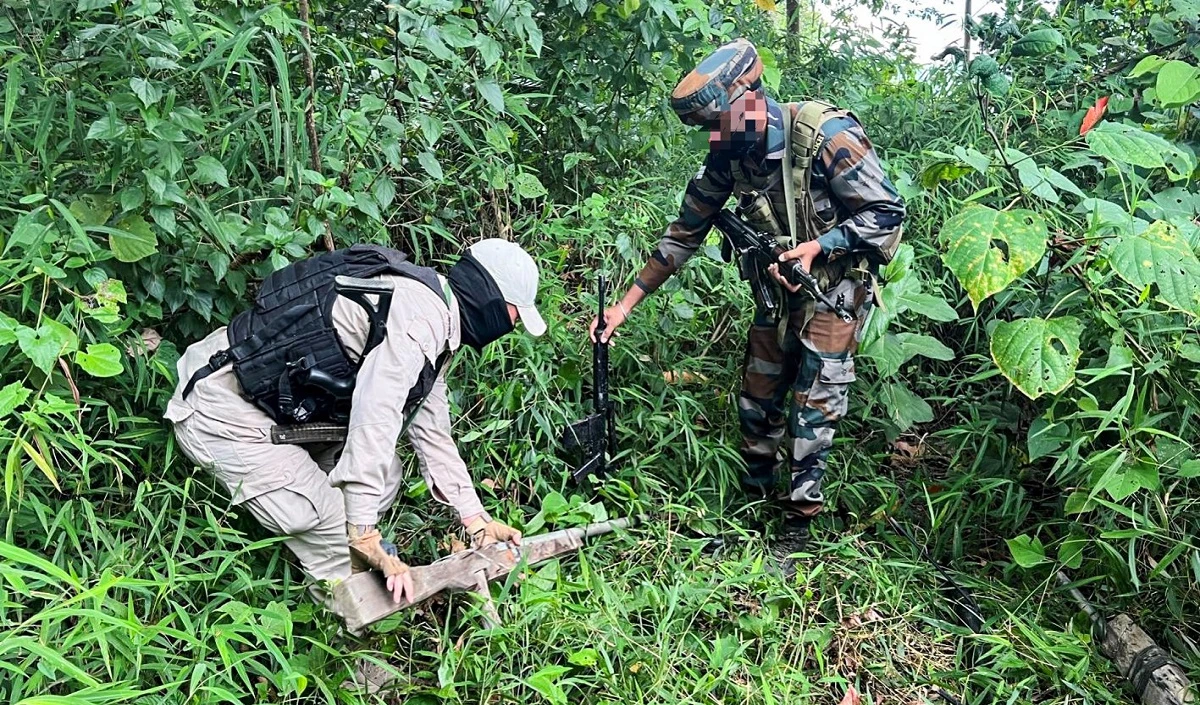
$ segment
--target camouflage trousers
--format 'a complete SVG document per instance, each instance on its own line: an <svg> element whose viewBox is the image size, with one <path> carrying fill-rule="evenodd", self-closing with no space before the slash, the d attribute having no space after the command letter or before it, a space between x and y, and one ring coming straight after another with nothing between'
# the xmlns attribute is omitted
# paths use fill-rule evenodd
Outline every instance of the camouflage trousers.
<svg viewBox="0 0 1200 705"><path fill-rule="evenodd" d="M790 485L783 499L789 513L809 518L820 512L824 499L821 486L836 427L847 411L849 387L855 378L854 358L860 323L846 323L826 307L803 294L789 296L789 312L786 330L781 337L778 324L760 309L749 332L739 404L739 418L743 439L741 454L747 467L743 482L748 490L769 494L775 489L780 446L787 430L790 437ZM863 320L868 310L867 288L856 279L843 279L828 291L830 298ZM790 410L785 407L789 394L791 398Z"/></svg>

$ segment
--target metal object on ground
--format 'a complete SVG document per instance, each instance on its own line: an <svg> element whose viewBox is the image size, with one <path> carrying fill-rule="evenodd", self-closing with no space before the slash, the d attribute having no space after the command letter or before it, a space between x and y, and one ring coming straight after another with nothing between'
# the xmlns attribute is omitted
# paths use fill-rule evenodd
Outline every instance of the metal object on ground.
<svg viewBox="0 0 1200 705"><path fill-rule="evenodd" d="M579 550L586 539L628 527L631 522L627 517L576 528L562 530L523 538L519 547L504 543L497 543L478 549L470 549L449 555L429 565L410 567L415 591L412 601L399 604L394 602L383 575L375 571L356 573L333 588L332 609L343 618L349 631L358 634L366 627L400 611L446 591L473 591L483 598L485 620L492 626L499 624L499 618L491 599L487 583L504 576L521 566L531 566L559 555Z"/></svg>
<svg viewBox="0 0 1200 705"><path fill-rule="evenodd" d="M607 324L605 317L606 299L606 282L602 275L598 279L598 313L593 342L593 413L583 419L568 426L562 433L561 442L565 451L582 453L581 463L572 473L572 480L577 484L590 476L603 477L607 470L607 456L610 451L616 451L614 413L609 398L608 367L608 343L602 340Z"/></svg>
<svg viewBox="0 0 1200 705"><path fill-rule="evenodd" d="M1173 660L1168 652L1160 647L1127 614L1119 614L1107 621L1073 584L1063 572L1059 571L1056 576L1058 581L1072 596L1092 622L1101 651L1130 683L1141 702L1147 705L1186 705L1197 703L1196 694L1182 668Z"/></svg>

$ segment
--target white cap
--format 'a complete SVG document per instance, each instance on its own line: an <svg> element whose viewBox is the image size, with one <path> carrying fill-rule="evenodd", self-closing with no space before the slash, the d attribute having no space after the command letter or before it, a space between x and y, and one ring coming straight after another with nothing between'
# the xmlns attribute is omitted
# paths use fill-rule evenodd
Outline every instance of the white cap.
<svg viewBox="0 0 1200 705"><path fill-rule="evenodd" d="M531 256L516 244L499 238L484 239L470 247L468 251L493 278L506 302L516 307L526 330L533 336L541 336L546 330L546 324L535 306L539 277L537 266Z"/></svg>

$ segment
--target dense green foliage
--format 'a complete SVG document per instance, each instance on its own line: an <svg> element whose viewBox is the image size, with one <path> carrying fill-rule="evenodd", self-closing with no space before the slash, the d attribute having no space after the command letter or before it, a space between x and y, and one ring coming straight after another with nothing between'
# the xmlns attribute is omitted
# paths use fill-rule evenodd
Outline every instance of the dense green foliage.
<svg viewBox="0 0 1200 705"><path fill-rule="evenodd" d="M646 0L314 2L307 26L300 5L186 0L0 0L3 140L0 144L0 453L4 459L0 584L0 697L9 702L359 702L337 686L360 654L391 663L403 674L401 696L426 701L668 702L707 699L768 703L837 697L853 682L875 702L920 702L934 683L968 702L1123 701L1116 677L1096 655L1071 603L1050 586L1062 566L1111 607L1128 610L1194 670L1200 663L1200 470L1196 383L1200 369L1200 193L1195 184L1200 137L1200 5L1195 1L1061 3L1056 12L1018 1L971 27L979 57L922 69L905 50L813 21L800 37L784 36L782 17L753 3ZM311 604L291 558L178 453L162 416L179 351L236 312L265 273L331 243L391 242L432 263L471 240L498 235L518 239L544 263L542 298L552 332L537 341L515 335L482 354L464 353L452 382L459 445L495 515L531 530L650 510L656 521L502 588L503 629L483 631L465 597L425 606L359 643ZM841 510L817 529L822 539L792 581L779 579L753 525L771 509L745 505L737 487L735 398L750 295L711 246L639 309L612 351L622 467L592 503L571 495L555 445L558 427L582 413L588 363L584 332L597 268L627 284L667 220L701 155L666 108L665 93L702 51L733 35L754 38L767 58L767 82L782 98L820 97L845 104L862 118L910 207L905 240L863 341L852 412L834 454L832 493ZM881 521L886 513L906 519L979 592L988 630L974 637L957 625L920 558ZM387 520L413 562L443 551L452 527L413 472L405 498ZM727 531L727 548L713 557L690 535Z"/></svg>

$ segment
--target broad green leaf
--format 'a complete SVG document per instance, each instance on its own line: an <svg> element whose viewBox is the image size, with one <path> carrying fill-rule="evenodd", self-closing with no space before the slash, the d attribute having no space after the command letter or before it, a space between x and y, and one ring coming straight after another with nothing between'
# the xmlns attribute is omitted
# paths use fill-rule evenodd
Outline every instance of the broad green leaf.
<svg viewBox="0 0 1200 705"><path fill-rule="evenodd" d="M1168 61L1156 55L1152 55L1143 58L1137 63L1127 76L1129 78L1135 78L1149 73L1153 73L1161 69Z"/></svg>
<svg viewBox="0 0 1200 705"><path fill-rule="evenodd" d="M991 165L991 161L990 157L973 148L965 148L957 145L954 149L955 156L961 161L969 165L980 173L986 174L989 170Z"/></svg>
<svg viewBox="0 0 1200 705"><path fill-rule="evenodd" d="M1119 276L1138 289L1152 286L1157 289L1159 298L1173 308L1200 317L1200 263L1189 244L1179 233L1178 229L1166 222L1157 221L1139 235L1124 237L1112 247L1110 263Z"/></svg>
<svg viewBox="0 0 1200 705"><path fill-rule="evenodd" d="M918 292L903 292L898 299L898 304L914 312L938 322L956 321L959 317L957 311L946 302L942 297Z"/></svg>
<svg viewBox="0 0 1200 705"><path fill-rule="evenodd" d="M1043 175L1050 184L1057 188L1072 194L1082 199L1086 196L1083 191L1070 179L1059 172L1049 167L1042 167L1041 171Z"/></svg>
<svg viewBox="0 0 1200 705"><path fill-rule="evenodd" d="M169 176L174 177L182 169L184 161L183 154L177 145L171 142L159 141L157 144L157 150L159 161L163 166Z"/></svg>
<svg viewBox="0 0 1200 705"><path fill-rule="evenodd" d="M16 331L23 326L15 319L0 312L0 346L5 345L9 345L17 340Z"/></svg>
<svg viewBox="0 0 1200 705"><path fill-rule="evenodd" d="M122 354L118 348L108 343L89 344L86 352L77 352L76 357L76 363L85 371L95 377L111 377L121 374L124 370L121 360Z"/></svg>
<svg viewBox="0 0 1200 705"><path fill-rule="evenodd" d="M355 205L356 209L367 216L376 221L382 221L382 214L378 205L370 193L359 191L354 193Z"/></svg>
<svg viewBox="0 0 1200 705"><path fill-rule="evenodd" d="M1193 478L1200 477L1200 460L1194 459L1190 459L1182 462L1176 472L1176 476L1182 478Z"/></svg>
<svg viewBox="0 0 1200 705"><path fill-rule="evenodd" d="M1160 219L1191 219L1200 209L1200 196L1180 187L1174 187L1155 194L1151 197L1159 212L1154 215ZM1154 211L1154 208L1150 208L1143 202L1141 206L1149 211Z"/></svg>
<svg viewBox="0 0 1200 705"><path fill-rule="evenodd" d="M124 122L117 118L111 116L107 116L92 123L85 138L90 140L111 141L118 139L128 131L128 126Z"/></svg>
<svg viewBox="0 0 1200 705"><path fill-rule="evenodd" d="M444 175L441 165L432 152L425 151L418 154L418 161L427 173L435 179L440 181Z"/></svg>
<svg viewBox="0 0 1200 705"><path fill-rule="evenodd" d="M1038 56L1050 53L1062 47L1064 43L1063 35L1057 30L1053 28L1042 28L1027 33L1014 43L1011 51L1014 56Z"/></svg>
<svg viewBox="0 0 1200 705"><path fill-rule="evenodd" d="M918 355L939 360L954 360L954 352L935 338L920 334L905 332L896 334L888 334L874 341L862 351L862 355L875 359L880 377L885 378L896 374L905 363Z"/></svg>
<svg viewBox="0 0 1200 705"><path fill-rule="evenodd" d="M46 240L48 235L53 240L53 231L49 224L41 221L38 211L25 213L20 216L8 237L5 245L4 254L13 248L19 248L28 252L36 252L41 244Z"/></svg>
<svg viewBox="0 0 1200 705"><path fill-rule="evenodd" d="M1135 461L1131 461L1110 472L1104 472L1102 468L1097 470L1093 478L1094 485L1092 489L1093 493L1101 491L1106 492L1113 501L1121 502L1143 489L1158 490L1161 484L1158 466L1154 463Z"/></svg>
<svg viewBox="0 0 1200 705"><path fill-rule="evenodd" d="M1052 424L1043 417L1039 417L1030 424L1027 436L1028 455L1030 462L1051 455L1070 442L1070 428L1066 423L1060 422Z"/></svg>
<svg viewBox="0 0 1200 705"><path fill-rule="evenodd" d="M198 184L204 185L209 184L217 184L223 187L229 186L226 168L220 161L209 155L203 155L195 160L193 167L192 180Z"/></svg>
<svg viewBox="0 0 1200 705"><path fill-rule="evenodd" d="M124 189L120 192L120 203L122 212L127 212L135 209L141 206L145 201L145 193L139 186L132 186Z"/></svg>
<svg viewBox="0 0 1200 705"><path fill-rule="evenodd" d="M191 108L183 106L177 108L170 113L170 120L180 128L186 130L199 134L204 134L205 128L203 116Z"/></svg>
<svg viewBox="0 0 1200 705"><path fill-rule="evenodd" d="M499 61L503 53L503 48L501 44L491 37L484 34L481 34L476 37L477 46L484 61L484 68L489 69Z"/></svg>
<svg viewBox="0 0 1200 705"><path fill-rule="evenodd" d="M999 64L993 57L986 55L979 55L972 59L968 68L968 76L984 78L1000 72L1000 68Z"/></svg>
<svg viewBox="0 0 1200 705"><path fill-rule="evenodd" d="M8 416L18 407L26 402L31 393L21 382L12 382L0 390L0 421Z"/></svg>
<svg viewBox="0 0 1200 705"><path fill-rule="evenodd" d="M1072 569L1077 569L1082 565L1083 559L1083 552L1087 545L1088 540L1085 535L1073 533L1060 544L1058 551L1058 561L1066 567Z"/></svg>
<svg viewBox="0 0 1200 705"><path fill-rule="evenodd" d="M1026 318L999 323L993 332L990 345L992 357L1003 374L1026 396L1035 399L1045 393L1055 394L1063 390L1073 381L1076 367L1080 354L1080 337L1083 328L1079 320L1069 316L1050 319Z"/></svg>
<svg viewBox="0 0 1200 705"><path fill-rule="evenodd" d="M152 206L151 211L152 219L161 229L171 234L176 234L176 219L175 212L172 208L164 206Z"/></svg>
<svg viewBox="0 0 1200 705"><path fill-rule="evenodd" d="M430 69L429 65L419 59L410 56L404 59L408 67L413 73L419 81L424 82L429 74Z"/></svg>
<svg viewBox="0 0 1200 705"><path fill-rule="evenodd" d="M965 288L975 308L987 297L1001 291L1040 260L1046 249L1047 231L1045 223L1039 215L1029 210L998 211L986 206L974 205L967 208L946 222L939 234L939 238L946 250L943 260Z"/></svg>
<svg viewBox="0 0 1200 705"><path fill-rule="evenodd" d="M1164 65L1159 72L1156 84L1156 97L1160 104L1168 108L1184 106L1194 102L1200 95L1200 69L1179 60L1172 60Z"/></svg>
<svg viewBox="0 0 1200 705"><path fill-rule="evenodd" d="M134 77L129 80L130 87L147 108L161 100L163 94L161 88L155 84L142 78Z"/></svg>
<svg viewBox="0 0 1200 705"><path fill-rule="evenodd" d="M598 662L598 654L596 650L592 648L586 648L573 652L568 655L568 662L574 665L589 668L595 666Z"/></svg>
<svg viewBox="0 0 1200 705"><path fill-rule="evenodd" d="M1000 73L996 73L985 77L981 80L981 84L987 93L997 97L1002 97L1008 93L1011 88L1011 81L1004 75Z"/></svg>
<svg viewBox="0 0 1200 705"><path fill-rule="evenodd" d="M902 383L885 383L881 389L879 398L888 416L896 425L901 432L907 431L915 425L921 423L927 423L933 420L933 410L925 400L915 394Z"/></svg>
<svg viewBox="0 0 1200 705"><path fill-rule="evenodd" d="M114 0L79 0L75 11L80 12L80 13L93 10L109 8L114 4Z"/></svg>
<svg viewBox="0 0 1200 705"><path fill-rule="evenodd" d="M536 175L528 172L523 172L514 177L513 182L516 188L517 195L522 199L540 198L546 195L547 191L538 179Z"/></svg>
<svg viewBox="0 0 1200 705"><path fill-rule="evenodd" d="M69 209L81 226L87 227L100 225L104 225L112 214L112 207L111 202L108 198L91 194L82 196L70 204Z"/></svg>
<svg viewBox="0 0 1200 705"><path fill-rule="evenodd" d="M427 146L433 148L443 133L444 129L444 122L437 117L424 114L418 115L418 121Z"/></svg>
<svg viewBox="0 0 1200 705"><path fill-rule="evenodd" d="M59 357L75 351L78 346L78 339L74 331L58 321L46 318L36 330L23 326L15 332L20 348L36 367L48 374Z"/></svg>
<svg viewBox="0 0 1200 705"><path fill-rule="evenodd" d="M117 222L115 229L109 232L109 248L118 260L124 262L135 262L157 252L157 238L151 227L141 216L131 215L124 218Z"/></svg>
<svg viewBox="0 0 1200 705"><path fill-rule="evenodd" d="M422 33L419 40L420 45L429 50L436 58L454 65L457 58L455 54L445 43L442 38L440 28L436 25L429 25Z"/></svg>
<svg viewBox="0 0 1200 705"><path fill-rule="evenodd" d="M374 198L382 209L387 209L394 202L396 194L396 190L394 182L388 176L384 175L377 178L372 188Z"/></svg>
<svg viewBox="0 0 1200 705"><path fill-rule="evenodd" d="M494 79L488 78L481 78L476 81L476 87L480 94L494 111L498 113L505 113L505 105L503 92L500 86Z"/></svg>
<svg viewBox="0 0 1200 705"><path fill-rule="evenodd" d="M1175 145L1160 136L1132 126L1117 122L1105 121L1087 133L1085 137L1088 144L1095 153L1117 163L1151 169L1168 167L1168 157L1175 159L1188 159Z"/></svg>
<svg viewBox="0 0 1200 705"><path fill-rule="evenodd" d="M1015 166L1022 187L1033 195L1052 203L1057 203L1061 200L1047 178L1034 160L1019 150L1009 148L1005 148L1004 152L1009 163Z"/></svg>
<svg viewBox="0 0 1200 705"><path fill-rule="evenodd" d="M939 183L953 181L972 172L969 167L950 161L939 161L928 166L921 173L920 180L923 187L927 189L934 189Z"/></svg>
<svg viewBox="0 0 1200 705"><path fill-rule="evenodd" d="M1144 229L1149 223L1129 213L1124 207L1102 199L1086 198L1072 212L1082 214L1089 214L1089 231L1095 232L1108 227L1113 227L1123 233L1137 233Z"/></svg>
<svg viewBox="0 0 1200 705"><path fill-rule="evenodd" d="M1038 565L1046 560L1044 547L1040 540L1025 533L1012 539L1007 539L1006 541L1015 563L1024 568L1030 568Z"/></svg>
<svg viewBox="0 0 1200 705"><path fill-rule="evenodd" d="M146 58L147 66L153 70L181 70L182 66L175 61L169 58L156 56Z"/></svg>

